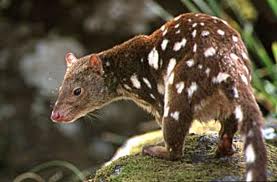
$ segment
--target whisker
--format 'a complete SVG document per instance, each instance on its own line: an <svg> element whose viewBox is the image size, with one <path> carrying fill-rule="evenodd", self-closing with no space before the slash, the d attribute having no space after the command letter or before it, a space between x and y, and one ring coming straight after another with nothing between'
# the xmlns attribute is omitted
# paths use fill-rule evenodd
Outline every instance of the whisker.
<svg viewBox="0 0 277 182"><path fill-rule="evenodd" d="M87 116L91 118L91 119L98 120L103 120L104 118L96 112L94 111L95 112L91 112L86 115Z"/></svg>

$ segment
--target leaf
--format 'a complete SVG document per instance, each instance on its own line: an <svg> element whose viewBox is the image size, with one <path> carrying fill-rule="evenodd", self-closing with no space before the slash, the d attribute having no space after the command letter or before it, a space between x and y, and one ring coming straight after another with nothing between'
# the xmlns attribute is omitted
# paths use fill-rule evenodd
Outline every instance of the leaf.
<svg viewBox="0 0 277 182"><path fill-rule="evenodd" d="M181 1L189 10L189 11L194 12L197 13L195 12L200 12L200 10L189 0L181 0Z"/></svg>
<svg viewBox="0 0 277 182"><path fill-rule="evenodd" d="M201 11L207 14L211 15L215 15L215 14L211 9L209 6L210 5L207 5L205 1L201 0L193 0L193 1L198 7Z"/></svg>
<svg viewBox="0 0 277 182"><path fill-rule="evenodd" d="M276 17L277 15L277 1L275 0L267 0L267 2L271 8L275 15Z"/></svg>
<svg viewBox="0 0 277 182"><path fill-rule="evenodd" d="M272 45L272 50L275 61L277 64L277 42L274 42Z"/></svg>
<svg viewBox="0 0 277 182"><path fill-rule="evenodd" d="M173 16L161 6L157 3L154 1L150 1L146 3L146 6L152 11L164 20L167 21L173 18Z"/></svg>

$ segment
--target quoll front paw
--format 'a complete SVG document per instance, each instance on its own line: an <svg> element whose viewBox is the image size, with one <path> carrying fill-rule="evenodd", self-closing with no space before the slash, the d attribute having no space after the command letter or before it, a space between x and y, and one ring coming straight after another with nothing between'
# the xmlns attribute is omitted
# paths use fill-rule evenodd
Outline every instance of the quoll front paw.
<svg viewBox="0 0 277 182"><path fill-rule="evenodd" d="M182 154L176 154L172 152L169 152L166 148L166 147L155 145L149 145L151 146L147 146L143 147L142 152L143 155L148 155L150 156L159 158L169 160L176 160L181 158L182 156Z"/></svg>
<svg viewBox="0 0 277 182"><path fill-rule="evenodd" d="M143 155L148 155L154 157L165 159L169 160L169 153L165 147L156 145L149 145L151 146L147 146L143 147L142 152Z"/></svg>

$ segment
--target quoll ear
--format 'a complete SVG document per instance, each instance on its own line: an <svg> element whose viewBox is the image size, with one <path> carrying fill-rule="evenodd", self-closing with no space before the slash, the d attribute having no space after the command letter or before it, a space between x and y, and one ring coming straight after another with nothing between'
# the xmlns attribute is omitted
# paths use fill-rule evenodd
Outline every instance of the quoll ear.
<svg viewBox="0 0 277 182"><path fill-rule="evenodd" d="M77 62L78 59L77 59L73 53L70 52L66 54L65 58L67 66L68 67L73 66L71 65L75 63L76 62Z"/></svg>
<svg viewBox="0 0 277 182"><path fill-rule="evenodd" d="M94 68L96 72L100 73L98 74L103 74L103 70L102 61L97 55L93 54L94 55L91 55L89 60L90 64L90 66Z"/></svg>

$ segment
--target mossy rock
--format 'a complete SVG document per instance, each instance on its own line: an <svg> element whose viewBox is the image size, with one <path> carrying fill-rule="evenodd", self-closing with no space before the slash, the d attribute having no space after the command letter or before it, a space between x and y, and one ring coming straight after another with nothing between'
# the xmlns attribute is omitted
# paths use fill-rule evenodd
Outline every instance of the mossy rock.
<svg viewBox="0 0 277 182"><path fill-rule="evenodd" d="M195 134L190 134L186 137L184 153L184 156L181 160L173 162L141 155L140 153L142 146L157 143L163 139L160 131L152 132L132 138L118 151L112 161L97 171L96 176L88 181L104 182L113 181L146 182L165 181L235 181L242 180L245 172L245 164L242 149L242 141L237 136L234 140L234 144L237 152L231 157L217 158L214 155L218 138L216 134L201 135ZM277 180L277 147L271 144L267 144L268 158L268 174L269 180Z"/></svg>

